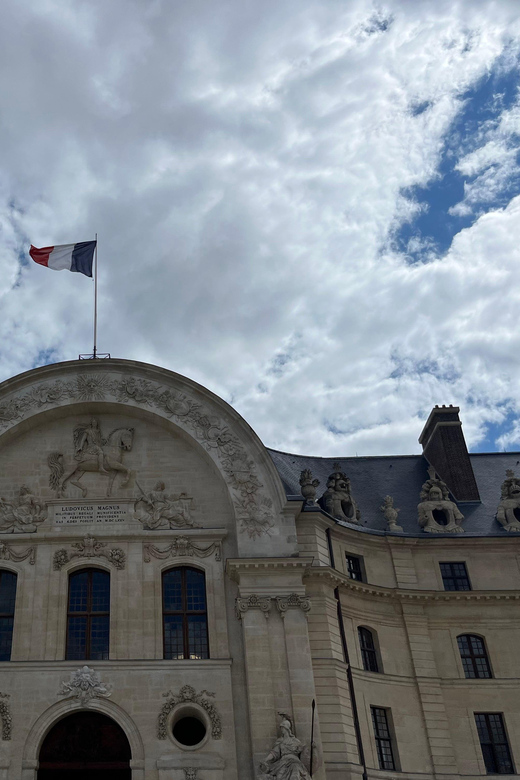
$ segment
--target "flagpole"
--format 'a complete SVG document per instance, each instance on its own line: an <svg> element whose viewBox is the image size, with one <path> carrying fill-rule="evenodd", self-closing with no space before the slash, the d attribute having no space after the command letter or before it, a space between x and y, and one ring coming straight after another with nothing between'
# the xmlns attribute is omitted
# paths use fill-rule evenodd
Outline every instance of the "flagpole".
<svg viewBox="0 0 520 780"><path fill-rule="evenodd" d="M94 271L94 331L93 338L94 342L93 351L93 358L96 359L97 347L97 295L98 265L98 247L97 243L98 239L98 235L96 232L95 236L96 242L95 248Z"/></svg>

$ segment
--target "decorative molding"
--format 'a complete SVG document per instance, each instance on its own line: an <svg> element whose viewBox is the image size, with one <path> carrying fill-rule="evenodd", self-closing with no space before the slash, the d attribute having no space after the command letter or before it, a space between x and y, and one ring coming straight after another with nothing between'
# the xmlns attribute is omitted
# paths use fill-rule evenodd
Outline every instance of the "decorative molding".
<svg viewBox="0 0 520 780"><path fill-rule="evenodd" d="M1 541L0 542L0 559L6 561L21 562L29 558L29 564L34 565L35 563L36 551L35 547L26 548L26 551L16 551L7 544Z"/></svg>
<svg viewBox="0 0 520 780"><path fill-rule="evenodd" d="M243 615L250 609L258 609L262 611L267 620L269 617L271 606L271 597L263 597L253 594L248 597L244 598L237 597L235 603L236 615L238 619L242 619Z"/></svg>
<svg viewBox="0 0 520 780"><path fill-rule="evenodd" d="M435 601L478 601L482 602L499 600L504 601L520 601L520 590L498 591L435 591L404 589L393 589L368 584L353 580L339 571L328 566L315 566L308 569L304 576L305 581L326 581L333 587L339 586L357 593L362 596L373 596L379 599L398 600L403 602L416 601L422 602Z"/></svg>
<svg viewBox="0 0 520 780"><path fill-rule="evenodd" d="M168 716L171 712L178 704L187 703L196 703L206 711L211 723L211 735L213 739L218 740L222 738L222 728L220 716L214 704L205 697L215 697L215 694L206 690L197 693L193 687L189 685L183 685L178 694L174 694L171 690L163 695L167 700L161 709L158 719L157 730L158 739L165 740L167 736L167 722Z"/></svg>
<svg viewBox="0 0 520 780"><path fill-rule="evenodd" d="M77 698L83 706L87 707L93 698L107 698L111 695L112 689L112 685L102 683L99 674L93 669L85 665L70 674L70 678L68 682L62 682L57 695L67 698Z"/></svg>
<svg viewBox="0 0 520 780"><path fill-rule="evenodd" d="M152 381L121 376L117 379L112 379L101 373L82 374L75 379L67 382L60 380L40 384L23 393L10 398L0 404L0 431L6 430L36 409L69 400L86 401L92 400L99 401L115 398L119 403L132 403L158 409L169 418L188 428L196 440L208 451L216 454L229 485L237 517L241 525L241 531L245 532L253 539L269 533L275 523L272 500L262 492L263 486L256 473L254 462L250 459L243 445L219 417L210 414L205 406L184 394Z"/></svg>
<svg viewBox="0 0 520 780"><path fill-rule="evenodd" d="M105 558L117 568L121 570L125 568L126 558L124 551L120 548L113 548L107 549L107 543L97 541L92 535L88 534L82 542L75 543L71 545L73 551L68 551L63 548L56 551L53 557L53 566L54 570L58 571L71 560L75 558L85 558L89 559L97 557L101 557Z"/></svg>
<svg viewBox="0 0 520 780"><path fill-rule="evenodd" d="M8 502L4 499L0 497L0 533L33 533L37 531L38 526L48 518L45 509L45 504L37 499L26 485L20 486L18 497L15 502Z"/></svg>
<svg viewBox="0 0 520 780"><path fill-rule="evenodd" d="M144 544L144 562L150 562L151 558L164 559L179 557L196 557L203 558L208 557L214 553L216 562L221 560L221 542L216 542L212 543L206 547L202 547L195 544L188 538L184 536L179 536L174 539L166 548L162 549L150 544Z"/></svg>
<svg viewBox="0 0 520 780"><path fill-rule="evenodd" d="M185 778L185 780L197 780L197 769L195 768L184 768Z"/></svg>
<svg viewBox="0 0 520 780"><path fill-rule="evenodd" d="M311 603L309 598L305 596L301 596L295 593L293 593L287 596L276 597L276 606L283 620L288 609L301 609L307 617L307 615L311 608Z"/></svg>
<svg viewBox="0 0 520 780"><path fill-rule="evenodd" d="M10 741L12 733L12 716L10 706L7 701L0 701L0 714L2 721L2 741ZM0 699L8 700L10 698L10 694L0 693Z"/></svg>

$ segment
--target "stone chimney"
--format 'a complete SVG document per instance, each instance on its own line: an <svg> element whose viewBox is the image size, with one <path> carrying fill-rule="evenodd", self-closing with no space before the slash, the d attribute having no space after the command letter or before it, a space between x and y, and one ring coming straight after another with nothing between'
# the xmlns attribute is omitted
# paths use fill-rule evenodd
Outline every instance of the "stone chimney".
<svg viewBox="0 0 520 780"><path fill-rule="evenodd" d="M423 446L423 454L429 463L436 471L439 477L445 482L456 501L480 501L478 489L462 430L462 425L459 418L459 407L449 406L435 406L430 414L418 441Z"/></svg>

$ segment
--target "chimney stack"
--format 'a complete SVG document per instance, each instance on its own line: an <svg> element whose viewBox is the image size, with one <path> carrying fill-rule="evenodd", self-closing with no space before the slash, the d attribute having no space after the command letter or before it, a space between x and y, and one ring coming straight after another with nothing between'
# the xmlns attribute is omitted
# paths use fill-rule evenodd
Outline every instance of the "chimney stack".
<svg viewBox="0 0 520 780"><path fill-rule="evenodd" d="M445 482L456 501L480 501L478 489L462 430L462 425L459 418L459 407L449 406L435 406L430 414L418 441L423 446L423 455L436 471L440 478Z"/></svg>

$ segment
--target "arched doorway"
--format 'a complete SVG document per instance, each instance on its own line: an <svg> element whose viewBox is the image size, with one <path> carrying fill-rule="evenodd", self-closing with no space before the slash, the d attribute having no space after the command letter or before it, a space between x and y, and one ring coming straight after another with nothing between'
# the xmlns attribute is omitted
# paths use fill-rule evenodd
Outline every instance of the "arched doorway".
<svg viewBox="0 0 520 780"><path fill-rule="evenodd" d="M40 751L39 760L38 780L131 780L130 762L131 752L127 737L119 725L107 716L96 712L82 711L67 716L54 725L45 738Z"/></svg>

